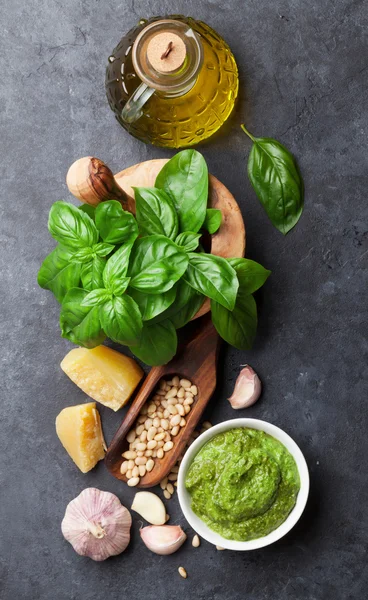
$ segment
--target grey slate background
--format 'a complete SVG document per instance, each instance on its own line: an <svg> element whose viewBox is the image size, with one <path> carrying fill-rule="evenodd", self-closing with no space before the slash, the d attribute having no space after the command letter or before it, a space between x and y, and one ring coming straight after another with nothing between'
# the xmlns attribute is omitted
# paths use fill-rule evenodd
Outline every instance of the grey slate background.
<svg viewBox="0 0 368 600"><path fill-rule="evenodd" d="M271 600L359 600L366 597L367 503L367 312L367 95L368 91L367 6L362 0L338 1L200 0L192 1L3 0L1 4L0 101L1 177L1 360L0 591L1 600L76 600L177 598ZM150 553L139 540L139 518L133 517L132 543L123 555L99 564L76 555L59 531L66 504L88 485L112 491L129 507L134 492L113 479L101 464L86 476L79 473L61 447L54 430L54 418L64 406L85 401L85 396L61 371L58 364L72 345L58 336L58 306L51 294L36 287L36 274L41 261L54 245L45 225L50 204L61 197L71 201L65 185L65 172L74 160L85 155L99 156L115 171L136 162L172 154L131 139L115 121L104 96L104 73L107 57L120 38L143 15L185 13L207 21L228 40L237 58L242 86L237 110L225 131L201 148L212 172L228 186L242 207L247 230L247 255L272 269L272 277L259 295L260 323L255 348L247 354L224 347L220 364L218 388L206 415L215 423L236 416L227 402L241 364L250 361L265 383L261 401L242 414L262 418L286 429L304 451L311 473L311 495L304 517L290 534L274 546L251 553L219 552L205 542L195 551L188 542L181 552L165 558ZM250 144L238 126L243 120L254 134L274 136L296 153L305 179L306 209L296 229L285 238L270 225L247 180L245 166ZM111 438L122 416L100 409L107 439ZM167 504L172 523L185 524L175 497ZM183 581L176 572L182 564L190 576Z"/></svg>

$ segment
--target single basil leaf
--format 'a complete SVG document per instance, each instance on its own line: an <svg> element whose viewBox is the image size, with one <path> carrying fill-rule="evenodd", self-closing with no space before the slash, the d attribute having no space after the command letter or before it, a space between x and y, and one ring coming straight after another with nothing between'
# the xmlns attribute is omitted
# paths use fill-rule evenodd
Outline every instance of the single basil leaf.
<svg viewBox="0 0 368 600"><path fill-rule="evenodd" d="M107 260L106 266L103 273L103 280L106 288L110 289L112 285L120 280L126 276L128 268L130 255L132 250L132 242L122 246Z"/></svg>
<svg viewBox="0 0 368 600"><path fill-rule="evenodd" d="M243 258L232 258L227 261L236 271L239 283L239 291L246 295L252 294L257 290L264 285L271 272L255 261Z"/></svg>
<svg viewBox="0 0 368 600"><path fill-rule="evenodd" d="M174 240L178 232L178 217L172 200L164 190L152 187L148 188L133 187L135 193L136 213L136 217L138 224L139 230L142 235L150 235L154 234L163 235Z"/></svg>
<svg viewBox="0 0 368 600"><path fill-rule="evenodd" d="M116 247L112 244L101 242L95 245L94 245L92 249L95 254L99 256L104 257L111 253L114 249Z"/></svg>
<svg viewBox="0 0 368 600"><path fill-rule="evenodd" d="M224 258L207 254L189 253L189 262L187 270L183 278L189 285L202 294L218 302L230 310L234 309L237 292L239 285L235 270Z"/></svg>
<svg viewBox="0 0 368 600"><path fill-rule="evenodd" d="M201 307L205 299L203 295L197 292L182 279L173 288L176 292L176 301L164 312L155 317L154 321L159 322L165 320L169 320L177 330L189 322Z"/></svg>
<svg viewBox="0 0 368 600"><path fill-rule="evenodd" d="M73 205L62 201L57 201L52 206L50 210L48 222L48 227L51 234L61 245L73 249L77 249L85 247L90 247L97 243L98 239L98 232L94 223L88 215Z"/></svg>
<svg viewBox="0 0 368 600"><path fill-rule="evenodd" d="M254 299L252 295L244 295L240 293L237 298L234 310L230 311L225 308L220 304L211 300L211 313L213 323L217 331L222 338L231 345L241 350L249 350L252 346L256 334L257 326L257 307Z"/></svg>
<svg viewBox="0 0 368 600"><path fill-rule="evenodd" d="M115 200L111 200L100 203L96 209L96 225L102 239L106 242L114 244L121 244L132 243L138 236L138 227L135 218L131 213L124 211L120 203Z"/></svg>
<svg viewBox="0 0 368 600"><path fill-rule="evenodd" d="M152 294L156 294L165 292L172 288L176 282L181 278L187 267L188 263L188 255L173 242L164 236L156 235L137 239L132 250L129 272L131 279L130 286L140 291Z"/></svg>
<svg viewBox="0 0 368 600"><path fill-rule="evenodd" d="M213 234L217 232L221 225L222 219L222 215L221 210L210 208L206 210L206 215L203 227L211 234Z"/></svg>
<svg viewBox="0 0 368 600"><path fill-rule="evenodd" d="M81 275L81 279L84 290L90 291L94 289L103 288L104 286L103 277L103 273L106 263L106 259L102 257L96 256L91 261L87 263L82 266Z"/></svg>
<svg viewBox="0 0 368 600"><path fill-rule="evenodd" d="M178 235L175 240L175 243L183 248L187 252L191 252L197 249L201 235L193 232L183 232Z"/></svg>
<svg viewBox="0 0 368 600"><path fill-rule="evenodd" d="M100 306L100 316L101 324L108 337L114 341L126 345L136 345L139 341L142 329L142 318L138 306L130 296L126 295L120 297L115 297Z"/></svg>
<svg viewBox="0 0 368 600"><path fill-rule="evenodd" d="M93 252L92 248L88 247L84 247L76 251L73 255L71 259L71 262L84 264L92 260L93 256Z"/></svg>
<svg viewBox="0 0 368 600"><path fill-rule="evenodd" d="M138 305L142 316L143 321L148 321L156 317L165 311L175 301L176 293L176 287L174 286L169 290L161 294L150 294L139 291L129 287L129 293Z"/></svg>
<svg viewBox="0 0 368 600"><path fill-rule="evenodd" d="M254 138L242 124L242 129L254 142L248 160L248 175L252 185L268 216L275 227L285 235L296 225L303 211L303 181L297 164L292 154L279 142L271 138Z"/></svg>
<svg viewBox="0 0 368 600"><path fill-rule="evenodd" d="M118 280L114 281L111 283L110 288L111 292L116 296L121 296L126 290L128 286L130 281L130 277L123 277Z"/></svg>
<svg viewBox="0 0 368 600"><path fill-rule="evenodd" d="M177 348L177 337L175 328L170 321L164 321L160 323L156 323L144 322L143 327L138 345L130 348L133 354L145 363L151 366L159 366L167 363L175 356Z"/></svg>
<svg viewBox="0 0 368 600"><path fill-rule="evenodd" d="M95 289L91 291L86 295L82 301L82 306L98 306L111 299L111 294L104 287L99 289Z"/></svg>
<svg viewBox="0 0 368 600"><path fill-rule="evenodd" d="M94 206L87 204L83 204L80 206L78 206L78 209L86 213L94 222L95 220L95 212L96 208Z"/></svg>
<svg viewBox="0 0 368 600"><path fill-rule="evenodd" d="M38 273L38 283L41 288L48 289L52 292L58 301L61 302L68 290L79 285L81 274L81 264L76 264L71 262L73 252L58 245L45 259L42 264Z"/></svg>
<svg viewBox="0 0 368 600"><path fill-rule="evenodd" d="M88 348L92 348L102 343L106 336L101 327L99 316L99 307L82 306L82 304L88 292L80 288L72 288L66 295L63 301L60 316L60 324L62 337L68 339L74 343Z"/></svg>
<svg viewBox="0 0 368 600"><path fill-rule="evenodd" d="M208 171L206 163L203 157L197 150L190 149L179 152L165 164L159 173L156 179L155 186L166 191L172 200L176 209L179 219L179 227L180 231L189 231L198 232L205 220L208 195Z"/></svg>

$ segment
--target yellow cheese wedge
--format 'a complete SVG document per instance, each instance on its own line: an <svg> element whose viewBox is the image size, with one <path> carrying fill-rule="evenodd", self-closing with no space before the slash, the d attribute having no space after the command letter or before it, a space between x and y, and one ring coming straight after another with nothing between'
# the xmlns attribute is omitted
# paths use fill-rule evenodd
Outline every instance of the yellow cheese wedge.
<svg viewBox="0 0 368 600"><path fill-rule="evenodd" d="M70 378L78 386L93 399L116 411L126 404L145 373L133 359L102 345L93 349L77 348L70 351L61 362L61 368Z"/></svg>
<svg viewBox="0 0 368 600"><path fill-rule="evenodd" d="M105 454L104 450L105 444L102 431L100 417L94 401L89 403L67 407L60 412L56 419L56 432L62 444L74 462L84 474L89 471L96 465L98 461L103 459Z"/></svg>

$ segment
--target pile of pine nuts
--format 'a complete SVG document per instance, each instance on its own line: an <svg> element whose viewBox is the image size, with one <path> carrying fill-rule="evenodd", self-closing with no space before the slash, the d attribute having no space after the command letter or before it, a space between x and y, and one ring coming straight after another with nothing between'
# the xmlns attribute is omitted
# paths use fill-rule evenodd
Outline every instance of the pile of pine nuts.
<svg viewBox="0 0 368 600"><path fill-rule="evenodd" d="M126 438L129 443L129 449L121 455L125 460L121 463L120 472L127 477L129 487L135 487L147 472L151 472L155 465L155 458L162 459L165 453L170 451L174 445L172 438L178 435L180 429L186 425L186 416L190 411L198 392L197 387L188 380L174 376L170 381L161 380L153 397L143 406L137 419L135 427L127 434ZM170 481L176 481L177 471L176 477ZM170 490L174 486L170 483Z"/></svg>
<svg viewBox="0 0 368 600"><path fill-rule="evenodd" d="M177 485L177 479L179 468L182 458L181 456L178 461L169 474L160 482L160 486L163 491L164 497L169 500L173 494ZM191 435L187 444L187 448L191 445L198 436L208 429L212 427L212 425L209 421L205 421L202 425L201 430L199 431L194 430Z"/></svg>

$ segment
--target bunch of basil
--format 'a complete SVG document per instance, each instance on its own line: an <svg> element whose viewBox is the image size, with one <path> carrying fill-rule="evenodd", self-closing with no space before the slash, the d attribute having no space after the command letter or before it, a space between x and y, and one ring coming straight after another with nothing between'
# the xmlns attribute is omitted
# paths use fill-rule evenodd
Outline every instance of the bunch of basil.
<svg viewBox="0 0 368 600"><path fill-rule="evenodd" d="M204 253L200 245L201 229L214 233L221 225L221 211L207 208L208 192L208 170L203 156L195 150L185 150L175 155L160 171L153 188L135 188L136 217L122 209L121 204L114 200L103 202L95 208L85 204L79 207L58 200L50 210L48 226L51 234L59 244L43 262L38 275L38 282L41 287L51 290L61 305L60 324L62 337L90 349L102 343L106 336L114 341L128 346L137 357L149 365L159 365L167 362L175 355L177 347L177 329L181 328L196 314L207 296L211 299L212 320L218 332L227 342L240 349L250 348L256 332L258 311L252 293L263 285L270 273L256 262L242 258L227 259Z"/></svg>

